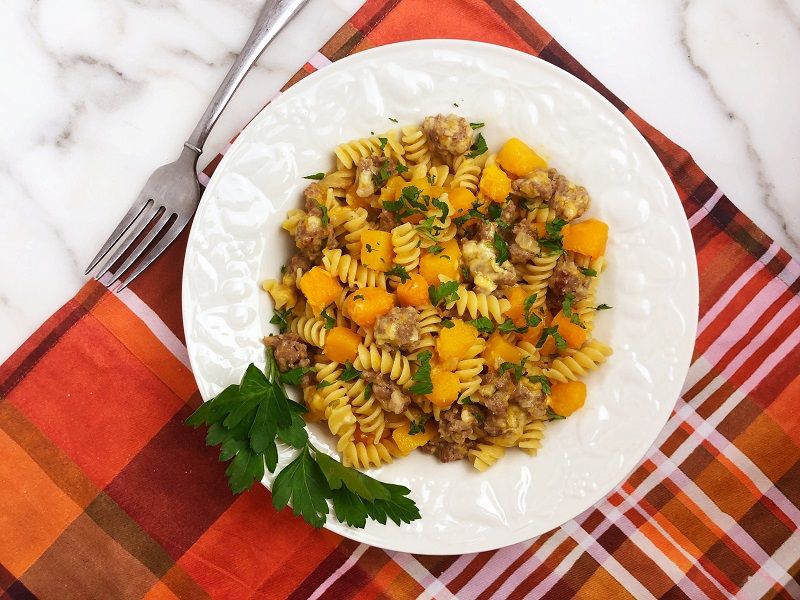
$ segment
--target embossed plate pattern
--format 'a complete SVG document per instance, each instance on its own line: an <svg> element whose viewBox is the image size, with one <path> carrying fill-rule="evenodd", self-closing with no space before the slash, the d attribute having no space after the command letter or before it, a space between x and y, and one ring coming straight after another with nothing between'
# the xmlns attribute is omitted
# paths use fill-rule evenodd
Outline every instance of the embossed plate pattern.
<svg viewBox="0 0 800 600"><path fill-rule="evenodd" d="M569 419L551 424L537 458L513 450L483 475L464 462L442 464L419 452L373 472L378 478L408 486L421 509L423 519L403 527L370 523L364 531L347 528L331 518L327 527L349 538L393 550L435 554L457 554L489 550L525 540L561 525L596 503L620 483L643 457L670 414L687 371L697 324L698 287L695 257L688 226L674 187L650 147L623 115L590 87L546 62L512 50L475 42L429 40L384 46L343 59L302 80L264 109L236 140L217 169L194 220L186 255L183 285L184 324L191 363L202 395L207 399L240 377L249 362L264 363L261 339L270 329L271 307L258 282L276 275L291 253L291 239L279 228L286 210L300 205L304 175L330 169L335 144L396 126L388 118L418 123L425 115L452 111L485 124L484 134L492 151L511 135L527 141L571 179L586 186L594 199L589 214L609 222L608 268L601 281L598 299L615 308L598 316L595 335L616 349L610 361L587 379L589 394L586 406ZM329 450L331 439L320 426L311 427L314 443ZM291 453L283 451L282 465L291 460Z"/></svg>

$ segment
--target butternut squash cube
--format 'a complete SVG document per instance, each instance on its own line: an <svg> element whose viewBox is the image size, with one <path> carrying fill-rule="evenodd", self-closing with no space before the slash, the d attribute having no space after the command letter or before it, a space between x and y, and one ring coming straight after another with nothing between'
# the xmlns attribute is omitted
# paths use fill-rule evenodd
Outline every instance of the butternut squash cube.
<svg viewBox="0 0 800 600"><path fill-rule="evenodd" d="M320 314L322 310L335 300L341 293L342 287L337 279L326 270L319 266L315 266L304 274L301 278L299 286L302 292L316 314Z"/></svg>
<svg viewBox="0 0 800 600"><path fill-rule="evenodd" d="M356 332L345 327L337 326L328 331L325 342L324 349L325 354L330 360L341 363L350 362L354 361L356 357L358 347L363 341L362 337Z"/></svg>
<svg viewBox="0 0 800 600"><path fill-rule="evenodd" d="M480 190L486 197L495 202L500 203L505 202L511 190L511 180L505 172L497 166L492 165L485 168L482 173L479 185Z"/></svg>
<svg viewBox="0 0 800 600"><path fill-rule="evenodd" d="M532 171L537 168L547 168L547 162L526 144L517 138L510 138L504 145L497 156L497 161L506 172L516 178L523 177Z"/></svg>
<svg viewBox="0 0 800 600"><path fill-rule="evenodd" d="M361 236L361 263L368 268L378 271L385 272L391 269L394 259L394 255L390 232L366 229Z"/></svg>
<svg viewBox="0 0 800 600"><path fill-rule="evenodd" d="M494 332L488 339L482 355L490 369L497 370L503 362L507 362L517 364L521 362L523 354L521 350L506 340L498 333L498 332Z"/></svg>
<svg viewBox="0 0 800 600"><path fill-rule="evenodd" d="M586 400L587 392L586 383L579 381L574 381L565 383L552 383L551 388L550 405L554 412L565 417L569 416L584 405Z"/></svg>
<svg viewBox="0 0 800 600"><path fill-rule="evenodd" d="M359 325L365 327L373 327L377 318L389 312L395 305L394 300L394 296L385 289L376 287L365 287L357 290L350 295L346 300L344 304L344 309L345 315Z"/></svg>
<svg viewBox="0 0 800 600"><path fill-rule="evenodd" d="M437 339L436 344L437 354L442 361L459 360L463 358L471 347L477 342L478 336L478 332L476 328L460 319L452 319L453 327L447 328L442 328Z"/></svg>
<svg viewBox="0 0 800 600"><path fill-rule="evenodd" d="M594 258L597 258L605 254L608 237L608 225L605 223L596 219L588 219L582 222L570 223L562 228L563 244L564 249L568 250Z"/></svg>
<svg viewBox="0 0 800 600"><path fill-rule="evenodd" d="M435 255L427 250L421 254L419 269L420 273L429 285L438 285L440 282L439 275L443 275L447 278L453 280L459 280L459 263L461 256L461 250L457 241L454 239L438 244L443 249Z"/></svg>

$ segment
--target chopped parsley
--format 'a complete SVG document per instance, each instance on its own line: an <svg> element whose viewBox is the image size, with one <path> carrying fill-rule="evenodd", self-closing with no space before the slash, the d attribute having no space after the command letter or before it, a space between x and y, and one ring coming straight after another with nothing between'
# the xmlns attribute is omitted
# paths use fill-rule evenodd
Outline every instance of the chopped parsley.
<svg viewBox="0 0 800 600"><path fill-rule="evenodd" d="M465 155L469 158L474 158L483 154L488 151L488 147L484 138L482 134L478 133L477 137L474 142L470 148L470 151Z"/></svg>
<svg viewBox="0 0 800 600"><path fill-rule="evenodd" d="M302 177L305 179L312 180L321 180L325 177L325 173L320 172L310 175Z"/></svg>
<svg viewBox="0 0 800 600"><path fill-rule="evenodd" d="M545 224L546 237L539 240L540 247L546 250L551 254L563 252L563 242L562 229L567 222L562 219L556 219Z"/></svg>
<svg viewBox="0 0 800 600"><path fill-rule="evenodd" d="M471 413L476 419L481 425L485 422L485 418L483 414L479 411L476 410Z"/></svg>
<svg viewBox="0 0 800 600"><path fill-rule="evenodd" d="M600 311L601 310L606 310L614 308L606 304L601 304L596 307L596 310Z"/></svg>
<svg viewBox="0 0 800 600"><path fill-rule="evenodd" d="M532 327L538 326L541 322L541 317L534 313L534 305L537 299L537 294L535 293L527 297L523 303L524 315L527 326Z"/></svg>
<svg viewBox="0 0 800 600"><path fill-rule="evenodd" d="M373 250L371 244L367 243L365 246L368 253L371 253Z"/></svg>
<svg viewBox="0 0 800 600"><path fill-rule="evenodd" d="M453 106L455 107L459 107L458 103L454 102L453 101Z"/></svg>
<svg viewBox="0 0 800 600"><path fill-rule="evenodd" d="M384 150L388 142L388 139L384 137L379 137L378 139L379 141L381 150Z"/></svg>
<svg viewBox="0 0 800 600"><path fill-rule="evenodd" d="M398 174L399 173L403 173L408 171L408 167L402 163L398 163L395 168Z"/></svg>
<svg viewBox="0 0 800 600"><path fill-rule="evenodd" d="M329 220L328 209L326 205L320 202L314 201L315 205L319 208L322 214L321 217L321 222L323 227L327 227L330 221Z"/></svg>
<svg viewBox="0 0 800 600"><path fill-rule="evenodd" d="M333 381L329 380L323 380L319 382L318 383L316 387L320 389L333 385Z"/></svg>
<svg viewBox="0 0 800 600"><path fill-rule="evenodd" d="M428 173L430 174L426 175L426 179L431 186L435 184L435 178L433 174L432 173Z"/></svg>
<svg viewBox="0 0 800 600"><path fill-rule="evenodd" d="M485 123L475 123L471 122L470 124L469 122L470 127L474 130L480 129L480 128L484 127Z"/></svg>
<svg viewBox="0 0 800 600"><path fill-rule="evenodd" d="M547 421L562 420L567 417L557 414L550 406L546 406L546 411Z"/></svg>
<svg viewBox="0 0 800 600"><path fill-rule="evenodd" d="M433 354L429 351L424 351L418 355L419 366L416 372L412 377L413 384L409 389L412 393L422 395L431 393L433 390L433 385L431 381L431 368L430 361Z"/></svg>
<svg viewBox="0 0 800 600"><path fill-rule="evenodd" d="M308 367L299 367L279 374L280 381L285 385L298 385L302 379L307 373L314 372L314 368Z"/></svg>
<svg viewBox="0 0 800 600"><path fill-rule="evenodd" d="M384 162L379 168L378 173L372 175L372 179L373 183L376 188L381 188L388 180L391 176L391 171ZM384 137L379 139L385 139Z"/></svg>
<svg viewBox="0 0 800 600"><path fill-rule="evenodd" d="M398 120L396 118L390 117L387 119L391 121L391 122L398 123Z"/></svg>
<svg viewBox="0 0 800 600"><path fill-rule="evenodd" d="M408 433L411 435L415 435L424 432L426 423L430 417L426 414L422 414L419 419L419 420L411 422Z"/></svg>
<svg viewBox="0 0 800 600"><path fill-rule="evenodd" d="M388 276L395 276L399 278L402 284L403 283L411 279L411 277L403 266L395 265L385 274Z"/></svg>
<svg viewBox="0 0 800 600"><path fill-rule="evenodd" d="M364 390L364 400L366 401L370 399L372 395L373 391L373 384L371 383L367 383Z"/></svg>
<svg viewBox="0 0 800 600"><path fill-rule="evenodd" d="M440 323L442 327L447 328L452 328L455 326L453 321L451 319L445 318L446 319L442 319L441 323Z"/></svg>
<svg viewBox="0 0 800 600"><path fill-rule="evenodd" d="M478 318L473 320L467 321L467 323L475 327L480 333L484 333L491 334L494 330L494 325L492 321L488 317L482 316Z"/></svg>
<svg viewBox="0 0 800 600"><path fill-rule="evenodd" d="M432 246L427 249L428 252L435 255L439 255L444 249L442 246L437 244Z"/></svg>
<svg viewBox="0 0 800 600"><path fill-rule="evenodd" d="M345 368L340 376L341 380L347 382L355 380L361 376L361 372L354 368L353 364L348 360L345 364Z"/></svg>
<svg viewBox="0 0 800 600"><path fill-rule="evenodd" d="M551 385L549 379L543 375L533 375L528 377L529 381L534 384L539 383L541 387L542 392L548 396L551 392Z"/></svg>
<svg viewBox="0 0 800 600"><path fill-rule="evenodd" d="M495 250L496 256L496 262L499 264L506 262L510 257L508 244L507 243L498 232L495 232L493 239L493 246Z"/></svg>
<svg viewBox="0 0 800 600"><path fill-rule="evenodd" d="M459 403L463 405L470 405L474 404L474 403L470 397L467 397L459 399Z"/></svg>
<svg viewBox="0 0 800 600"><path fill-rule="evenodd" d="M575 324L585 329L585 325L581 322L580 317L577 313L572 313L572 305L574 300L574 296L571 292L567 292L562 302L562 311L565 317L569 319L571 323Z"/></svg>
<svg viewBox="0 0 800 600"><path fill-rule="evenodd" d="M433 306L438 306L443 300L446 304L457 301L459 297L458 291L459 287L459 283L456 281L446 281L448 282L443 282L436 286L428 286L429 297Z"/></svg>
<svg viewBox="0 0 800 600"><path fill-rule="evenodd" d="M508 318L496 328L500 333L507 333L514 332L523 333L528 330L528 326L517 327L513 320L510 318Z"/></svg>
<svg viewBox="0 0 800 600"><path fill-rule="evenodd" d="M276 309L273 315L270 320L270 323L276 325L278 328L280 334L284 333L288 330L289 324L289 320L291 316L291 311L287 309Z"/></svg>
<svg viewBox="0 0 800 600"><path fill-rule="evenodd" d="M321 315L325 322L325 329L330 330L334 328L336 324L336 319L327 313L327 309L322 309Z"/></svg>
<svg viewBox="0 0 800 600"><path fill-rule="evenodd" d="M540 337L536 344L536 348L542 348L544 345L548 336L553 337L557 348L560 350L567 348L567 344L563 337L558 332L558 325L544 328Z"/></svg>
<svg viewBox="0 0 800 600"><path fill-rule="evenodd" d="M486 215L487 213L488 220L495 222L499 220L501 216L502 210L499 204L493 202L489 204Z"/></svg>
<svg viewBox="0 0 800 600"><path fill-rule="evenodd" d="M528 356L523 357L522 361L518 364L508 362L504 362L500 365L499 372L500 377L507 371L511 371L515 382L519 382L524 374L524 367L526 360L527 362Z"/></svg>
<svg viewBox="0 0 800 600"><path fill-rule="evenodd" d="M582 267L578 267L579 271L585 276L590 277L596 277L597 275L597 271L593 269L589 268Z"/></svg>
<svg viewBox="0 0 800 600"><path fill-rule="evenodd" d="M355 300L363 300L366 298L361 294L357 294L352 297L354 301Z"/></svg>

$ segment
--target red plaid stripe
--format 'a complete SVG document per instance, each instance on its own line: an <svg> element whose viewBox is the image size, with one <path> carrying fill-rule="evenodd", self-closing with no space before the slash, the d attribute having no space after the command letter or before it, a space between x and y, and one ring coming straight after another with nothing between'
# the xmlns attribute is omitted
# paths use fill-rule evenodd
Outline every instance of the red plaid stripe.
<svg viewBox="0 0 800 600"><path fill-rule="evenodd" d="M800 597L800 412L796 407L800 394L800 266L741 214L686 153L642 120L597 81L512 0L377 0L368 2L286 86L342 56L377 45L416 38L451 37L493 42L540 56L586 81L618 107L646 137L673 178L691 225L700 269L700 324L693 363L677 408L643 463L615 492L568 524L535 539L494 552L450 557L406 555L367 547L309 527L286 512L275 513L262 487L239 497L230 495L214 451L204 446L202 435L181 424L200 399L185 363L180 314L180 277L185 235L123 294L114 297L92 282L41 327L0 369L0 593L9 598L114 598L379 597L540 598L591 597Z"/></svg>

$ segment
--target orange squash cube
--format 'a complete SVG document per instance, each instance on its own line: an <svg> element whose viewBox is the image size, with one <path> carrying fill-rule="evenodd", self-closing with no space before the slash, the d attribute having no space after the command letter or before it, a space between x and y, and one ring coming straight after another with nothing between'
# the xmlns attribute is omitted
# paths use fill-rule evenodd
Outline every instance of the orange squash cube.
<svg viewBox="0 0 800 600"><path fill-rule="evenodd" d="M565 417L569 416L582 407L585 403L587 392L586 383L579 381L574 381L565 383L553 383L551 386L550 405L554 412Z"/></svg>
<svg viewBox="0 0 800 600"><path fill-rule="evenodd" d="M415 449L425 445L438 435L438 430L435 420L431 419L426 422L424 431L414 434L409 433L411 423L408 421L408 426L404 425L396 428L392 431L392 437L394 441L401 453L407 454Z"/></svg>
<svg viewBox="0 0 800 600"><path fill-rule="evenodd" d="M504 170L515 178L523 177L532 171L537 168L547 168L547 162L526 144L517 138L510 138L503 146L497 156L497 161Z"/></svg>
<svg viewBox="0 0 800 600"><path fill-rule="evenodd" d="M523 354L521 350L506 340L498 333L498 332L494 332L488 339L482 355L490 369L497 370L503 362L518 364L522 359Z"/></svg>
<svg viewBox="0 0 800 600"><path fill-rule="evenodd" d="M337 326L327 332L324 348L324 353L330 360L341 363L350 362L354 361L356 357L359 344L363 343L363 338L356 332L344 327Z"/></svg>
<svg viewBox="0 0 800 600"><path fill-rule="evenodd" d="M558 312L552 321L551 326L558 326L558 332L567 343L570 348L577 349L583 346L588 337L588 330L572 322L564 315L563 310Z"/></svg>
<svg viewBox="0 0 800 600"><path fill-rule="evenodd" d="M365 327L373 327L377 318L389 312L394 306L394 296L385 289L376 287L365 287L357 290L348 297L344 304L344 309L345 315L359 325Z"/></svg>
<svg viewBox="0 0 800 600"><path fill-rule="evenodd" d="M476 197L469 189L462 187L457 187L449 190L448 195L448 199L453 210L453 217L461 216L466 214L476 201Z"/></svg>
<svg viewBox="0 0 800 600"><path fill-rule="evenodd" d="M320 314L322 310L335 300L341 293L342 287L337 279L326 270L319 266L315 266L304 274L301 278L299 286L301 291L316 314Z"/></svg>
<svg viewBox="0 0 800 600"><path fill-rule="evenodd" d="M391 269L394 259L394 255L390 232L366 229L361 236L361 262L365 266L376 271L385 272Z"/></svg>
<svg viewBox="0 0 800 600"><path fill-rule="evenodd" d="M428 291L428 284L424 277L418 273L412 273L409 280L399 284L396 290L397 298L399 306L410 306L419 307L430 303Z"/></svg>
<svg viewBox="0 0 800 600"><path fill-rule="evenodd" d="M438 285L440 282L439 275L443 275L447 278L453 280L459 280L459 263L461 256L461 250L459 245L455 238L439 244L443 250L437 254L430 253L426 250L422 252L419 267L420 273L429 285Z"/></svg>
<svg viewBox="0 0 800 600"><path fill-rule="evenodd" d="M596 219L588 219L582 222L570 223L562 228L563 244L564 249L568 250L594 258L597 258L605 254L608 237L608 225L605 223Z"/></svg>
<svg viewBox="0 0 800 600"><path fill-rule="evenodd" d="M486 197L495 202L500 203L505 202L511 190L511 180L505 172L497 166L492 165L485 168L482 173L479 185L480 190Z"/></svg>
<svg viewBox="0 0 800 600"><path fill-rule="evenodd" d="M471 347L477 342L478 336L478 331L473 325L466 323L460 319L452 319L453 327L447 328L442 328L436 341L437 354L442 361L459 360L463 358Z"/></svg>
<svg viewBox="0 0 800 600"><path fill-rule="evenodd" d="M451 372L434 370L431 374L431 381L433 385L433 391L425 396L435 405L444 408L448 407L457 399L460 389L460 381L457 375Z"/></svg>

